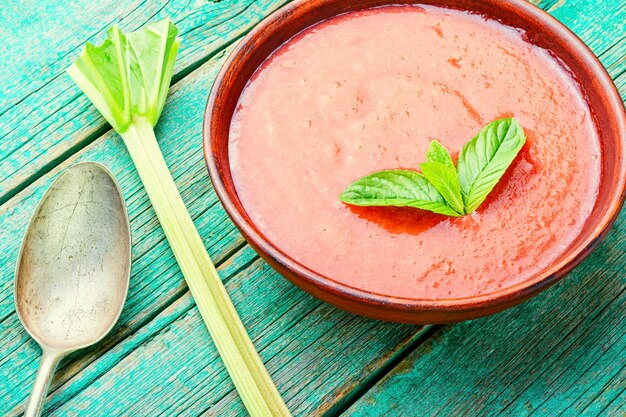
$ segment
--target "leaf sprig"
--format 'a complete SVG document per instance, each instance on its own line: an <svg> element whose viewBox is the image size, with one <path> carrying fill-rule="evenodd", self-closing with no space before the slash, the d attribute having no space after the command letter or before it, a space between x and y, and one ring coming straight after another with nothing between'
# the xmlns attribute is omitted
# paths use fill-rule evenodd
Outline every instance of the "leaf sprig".
<svg viewBox="0 0 626 417"><path fill-rule="evenodd" d="M456 167L447 149L436 140L432 141L427 152L427 162L420 164L421 173L413 170L384 170L373 173L359 179L349 185L339 197L344 203L360 206L381 206L412 207L452 217L459 217L474 212L484 201L502 177L525 143L526 139L523 129L514 118L505 118L492 121L480 130L477 135L464 145L459 155Z"/></svg>

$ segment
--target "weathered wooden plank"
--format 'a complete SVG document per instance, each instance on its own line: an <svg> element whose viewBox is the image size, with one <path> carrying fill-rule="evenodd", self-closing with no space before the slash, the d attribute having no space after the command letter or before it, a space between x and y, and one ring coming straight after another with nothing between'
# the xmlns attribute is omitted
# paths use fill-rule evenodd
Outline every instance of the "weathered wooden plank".
<svg viewBox="0 0 626 417"><path fill-rule="evenodd" d="M7 40L0 48L0 76L7 81L1 88L3 100L0 104L0 203L5 201L33 180L104 132L105 126L98 114L90 107L85 105L87 101L63 72L75 57L84 41L103 39L106 28L113 22L119 22L123 29L134 29L149 21L170 15L181 28L181 34L184 38L175 78L179 78L200 62L243 33L286 0L259 2L227 1L183 4L178 1L167 2L163 5L152 2L106 2L86 9L69 0L44 7L24 7L13 2L5 2L0 5L0 12L8 23ZM583 16L591 28L603 23L606 34L621 30L618 19L603 19L616 7L609 0L594 4L594 12ZM591 1L564 2L540 1L539 5L559 13L568 7L577 8L590 7ZM602 52L597 46L602 45L604 33L597 30L585 38L595 50ZM586 29L582 28L577 32L584 37ZM55 19L43 18L53 14ZM28 51L18 54L14 51ZM22 36L27 32L33 35Z"/></svg>
<svg viewBox="0 0 626 417"><path fill-rule="evenodd" d="M553 16L564 24L577 35L598 55L602 54L624 36L624 16L626 4L623 0L614 1L608 0L597 1L583 0L531 0L530 2L549 12Z"/></svg>
<svg viewBox="0 0 626 417"><path fill-rule="evenodd" d="M239 37L286 0L241 1L231 0L212 2L173 0L165 2L140 1L124 2L108 0L86 6L73 0L65 0L46 4L12 2L0 2L0 15L3 19L0 53L0 78L4 80L0 90L0 203L4 202L43 173L105 132L107 128L102 118L65 73L65 69L75 60L85 41L101 42L109 25L117 22L123 30L133 30L149 22L169 16L179 26L182 42L175 70L174 80L178 80L218 51Z"/></svg>
<svg viewBox="0 0 626 417"><path fill-rule="evenodd" d="M626 267L626 210L612 231L596 252L562 282L531 301L498 315L445 327L415 351L349 410L348 415L362 416L375 415L484 415L501 413L505 415L556 415L562 412L566 415L601 415L606 406L617 400L613 406L623 406L626 401L624 390L626 382L626 321L626 277L623 272Z"/></svg>
<svg viewBox="0 0 626 417"><path fill-rule="evenodd" d="M205 367L210 370L212 384L185 376L194 404L187 403L187 397L175 397L162 407L184 413L188 407L202 412L214 401L221 409L240 414L240 404L218 359L192 302L185 293L185 286L136 173L120 139L114 133L108 133L12 199L0 209L0 239L8 244L0 249L0 300L1 334L10 336L0 342L0 413L18 414L34 376L40 351L19 324L13 310L12 293L12 270L21 236L35 205L55 175L63 168L77 161L90 159L104 163L118 178L128 204L134 238L132 278L128 301L120 321L114 332L95 348L73 355L60 370L53 383L50 407L59 409L60 414L71 413L81 408L85 397L96 398L90 389L110 377L126 376L125 389L114 395L126 395L130 387L138 386L145 372L151 372L142 355L153 356L151 341L168 334L162 353L166 355L174 354L170 369L173 375L184 375L195 359L183 361L180 357L198 342L204 347L193 375L206 376ZM241 274L229 287L245 322L260 345L263 357L272 363L271 367L295 408L305 410L329 407L340 393L348 391L365 377L364 368L377 367L397 349L402 349L420 329L411 326L383 325L337 311L299 291L277 276L263 263L255 258L253 268ZM224 57L223 53L174 86L157 132L161 146L177 183L210 252L217 259L222 259L241 244L241 239L219 205L210 187L203 161L200 143L201 118L207 91ZM314 401L299 389L310 383L324 386ZM127 374L122 369L132 363L145 370ZM153 381L143 388L147 393L158 392L159 386ZM349 353L351 348L355 354L355 358L336 356L341 352ZM143 391L131 398L143 404ZM291 359L290 365L281 370L285 356ZM167 362L165 357L157 357L155 364ZM170 333L172 326L180 326L180 332ZM119 402L111 397L105 405ZM205 354L210 363L202 362ZM334 327L341 336L336 339ZM213 398L204 392L207 387ZM150 403L160 404L149 397ZM107 415L114 414L107 408Z"/></svg>
<svg viewBox="0 0 626 417"><path fill-rule="evenodd" d="M63 363L61 368L56 373L52 388L55 393L50 399L47 409L50 410L75 395L103 374L107 372L134 349L149 340L194 306L193 301L188 295L183 309L164 304L166 315L154 320L155 315L148 320L144 320L143 326L137 331L140 326L135 326L135 332L126 332L126 338L118 338L113 340L109 337L103 342L103 346L98 345L95 349L90 349L79 352ZM21 386L7 386L4 394L3 415L19 415L33 376L31 375L31 381L22 381ZM14 367L13 372L19 369L18 366L29 367L29 363L35 365L39 354L38 349L32 341L26 338L24 350L18 353L24 358L23 363L14 363L10 361L8 366ZM246 266L243 256L236 262L230 260L221 264L218 269L221 275L227 279L232 274ZM11 328L21 336L20 326L16 325ZM59 386L73 378L72 384L65 384L63 389L59 390ZM119 336L121 330L118 326L114 331ZM74 378L77 373L81 374L80 378ZM99 360L94 364L94 356ZM9 374L2 377L10 378ZM183 294L187 293L185 288ZM120 340L124 341L117 344Z"/></svg>
<svg viewBox="0 0 626 417"><path fill-rule="evenodd" d="M369 368L379 366L392 353L408 343L419 328L364 319L338 310L302 292L283 279L247 246L233 258L233 265L250 265L231 277L225 273L227 288L268 368L294 415L308 415L320 413L339 399L341 393L365 377ZM79 415L83 409L94 415L198 415L205 413L212 415L246 415L243 407L207 335L202 321L189 296L185 295L144 327L105 355L121 355L119 363L65 403L56 399L68 397L73 385L101 363L95 363L55 392L50 400L52 415L67 416ZM133 350L125 356L117 351L125 351L128 344L133 345ZM141 339L141 345L134 349L135 338Z"/></svg>
<svg viewBox="0 0 626 417"><path fill-rule="evenodd" d="M225 216L212 193L202 154L201 143L202 110L205 104L207 92L226 54L222 52L218 57L206 64L191 77L173 87L168 103L156 131L163 151L183 196L196 216L205 215L199 227L205 227L206 244L216 244L220 237L219 230L228 229L227 235L233 232L232 227L224 222ZM120 138L112 131L101 138L92 146L55 170L53 174L71 163L83 160L93 160L105 164L116 176L122 187L128 206L133 228L134 269L140 268L145 264L163 261L163 252L167 247L163 236L153 233L158 227L158 222L151 208L137 174ZM6 242L0 250L0 264L3 269L0 276L0 320L13 310L12 291L12 266L15 262L22 234L37 202L51 181L53 175L49 175L0 208L0 216L3 226L0 230L0 240ZM156 245L161 250L152 257L143 258ZM220 246L228 247L235 241L241 243L240 237L232 236L231 243L221 242Z"/></svg>
<svg viewBox="0 0 626 417"><path fill-rule="evenodd" d="M194 314L195 310L192 305L186 306L176 300L186 290L161 233L155 218L133 170L118 139L111 135L108 145L97 143L87 149L74 159L99 159L112 168L123 184L124 194L132 207L133 231L138 238L135 247L141 251L138 255L135 251L135 265L140 262L146 262L143 272L134 271L133 281L143 281L137 285L133 303L138 303L132 313L124 312L124 317L133 316L120 327L121 338L111 337L98 349L76 357L61 370L61 375L55 382L55 386L63 385L52 397L52 405L60 410L76 411L80 409L80 403L71 399L75 397L78 401L83 395L85 388L94 381L107 380L111 375L115 375L127 366L131 356L143 361L144 343L149 343L164 333L168 333L171 325L178 324L186 314ZM214 209L206 209L215 198L204 197L210 192L198 148L200 123L198 117L202 114L196 107L201 107L191 96L182 94L178 105L181 109L191 99L191 109L186 112L180 110L172 111L170 125L165 126L165 117L158 132L168 160L172 169L176 171L175 176L178 183L183 189L183 198L188 202L195 220L202 223L200 229L206 244L210 246L211 240L207 234L216 225L225 224L228 231L216 232L215 239L230 239L231 244L222 242L208 249L215 255L214 250L223 257L241 242L229 223L225 219L222 213L214 217L208 216ZM297 391L284 391L289 398L290 406L307 414L318 406L328 407L316 397L308 405L306 396L310 389L322 390L320 395L335 397L337 392L344 392L360 380L354 378L347 380L348 384L338 388L341 380L331 381L328 391L324 392L327 379L332 379L334 372L329 375L317 373L314 378L309 379L308 375L332 366L333 362L318 358L333 358L334 351L330 349L319 357L309 357L307 362L308 349L302 349L292 354L292 360L302 364L293 368L301 384L298 388L302 392L298 394L289 394ZM10 314L12 302L8 297L0 305L0 313L3 306L8 306L9 313L1 323L0 333L3 337L0 343L4 343L10 338L4 338L5 330L12 331L10 339L22 340L18 347L10 343L16 349L9 360L0 359L0 398L7 398L8 387L17 382L26 390L35 367L33 360L38 354L32 342L28 340L15 322L9 326L3 327L6 321L16 317ZM283 349L296 349L292 346L300 340L288 339L291 329L296 328L300 320L306 321L308 327L322 326L336 315L345 313L333 313L330 318L306 319L316 313L319 308L330 308L326 306L315 307L307 313L301 310L302 318L290 315L292 322L298 322L290 327L281 327L274 332L273 327L264 327L262 335L254 333L255 341L265 340L262 353L263 357L271 362L274 357L265 356L273 343L277 343L283 338L289 342L280 342L280 348L276 347L275 351L278 359ZM24 214L18 206L24 201L30 199L37 200L41 195L43 185L50 181L49 175L18 196L17 200L6 205L0 211L7 210L0 214L3 226L15 222L19 223L16 227L6 231L4 235L8 240L15 240L15 234L20 235L30 213ZM351 368L342 363L350 360L350 356L341 357L337 368L330 368L340 375L355 373L362 377L363 370L359 366L377 367L381 363L375 360L368 362L376 352L384 352L373 345L371 350L366 349L365 353L359 351L354 357L365 357L364 361ZM203 392L194 396L200 404L187 402L179 397L176 403L168 403L162 411L168 415L178 413L185 415L188 408L200 412L207 407L201 403L207 395ZM236 414L241 409L232 390L228 389L222 398L210 397L218 403L206 413L211 413L217 410ZM385 338L384 342L388 342L389 335L380 332L378 325L371 328L362 327L360 331L364 332L358 337L369 337L373 340L381 336ZM170 350L184 349L189 342L185 339L162 339L171 344ZM187 361L179 363L180 369L167 371L172 373L173 382L178 376L186 382L185 376ZM17 381L4 378L15 373L17 369L29 369L31 375ZM346 337L350 344L340 345L345 349L361 348L361 339L350 337ZM12 265L11 256L16 255L16 244L12 249L2 253L0 260L9 259L5 264ZM2 294L8 294L13 290L3 274L0 282ZM333 332L329 331L322 336L323 346L335 342L343 342L334 340ZM180 324L182 330L177 335L183 335L194 326L201 331L202 327L199 322L194 325L188 324ZM181 116L191 116L183 127L173 128ZM349 321L340 326L342 322L333 322L339 328L352 328L353 322ZM248 314L253 316L256 306L249 311L245 310L244 320L249 323ZM180 143L187 144L188 148L176 154ZM394 346L401 348L405 345L404 338L397 342ZM283 369L278 365L272 365L272 373L280 372L278 368ZM185 387L193 393L203 387ZM201 86L195 85L192 89L208 88L205 84ZM141 309L140 297L147 297ZM206 379L196 379L196 384L202 384ZM622 406L613 402L608 405L617 408ZM159 397L147 394L146 398L154 399ZM26 207L32 211L33 205L29 202ZM198 372L203 372L204 368L194 368ZM143 396L139 394L138 400L141 404ZM174 286L168 286L172 280L176 282ZM275 338L276 342L269 341L270 336ZM263 326L255 322L252 327ZM230 248L224 252L222 245ZM168 320L159 320L166 315ZM141 325L145 323L149 323L143 329ZM309 335L302 330L299 334ZM316 341L310 346L318 346ZM115 395L123 395L117 390ZM155 278L150 276L164 274ZM63 405L69 400L67 408ZM607 54L609 58L616 54ZM250 279L259 279L251 275ZM269 339L263 339L267 333ZM86 369L76 376L81 369ZM308 390L301 390L305 385ZM164 296L158 292L163 290ZM159 391L168 395L167 391ZM4 291L5 285L9 292ZM617 57L614 62L620 62ZM297 291L301 296L307 296ZM225 391L216 389L219 393ZM127 310L131 305L130 299ZM247 299L244 294L242 300ZM96 390L90 392L95 395ZM196 82L190 79L190 83ZM278 304L275 299L273 303Z"/></svg>
<svg viewBox="0 0 626 417"><path fill-rule="evenodd" d="M499 414L516 416L525 415L619 415L626 407L626 311L624 307L626 280L625 274L626 216L624 212L605 242L588 260L557 286L524 305L495 316L445 327L426 343L420 346L404 361L348 410L347 414L356 416L383 415L488 415ZM615 80L622 97L626 98L626 40L624 36L625 4L570 1L540 2L592 47Z"/></svg>
<svg viewBox="0 0 626 417"><path fill-rule="evenodd" d="M32 380L37 365L35 360L39 355L38 349L18 323L13 306L13 272L21 238L35 206L56 173L70 164L82 160L98 161L107 166L118 179L128 205L133 235L133 267L128 299L118 327L97 349L75 356L69 365L75 374L117 342L135 331L186 291L186 287L136 172L120 138L111 132L81 153L72 158L0 208L0 241L4 242L0 249L0 333L2 337L0 356L0 415L22 399L23 392L14 393L13 389L21 386L25 389ZM200 144L202 115L207 92L225 56L226 51L173 88L157 134L171 170L209 251L216 260L223 259L242 244L243 240L231 224L212 191L204 163Z"/></svg>

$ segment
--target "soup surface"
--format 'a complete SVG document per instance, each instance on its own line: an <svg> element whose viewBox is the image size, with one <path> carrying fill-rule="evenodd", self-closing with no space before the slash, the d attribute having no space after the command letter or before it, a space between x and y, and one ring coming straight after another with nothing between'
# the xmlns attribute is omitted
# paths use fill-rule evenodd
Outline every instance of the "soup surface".
<svg viewBox="0 0 626 417"><path fill-rule="evenodd" d="M228 155L237 192L249 216L278 248L307 267L331 279L359 289L385 295L422 299L458 298L491 292L524 281L557 259L577 237L595 202L601 171L599 140L585 101L576 83L549 53L525 41L524 33L477 15L429 6L388 6L338 16L305 30L278 49L257 71L242 94L231 124ZM425 159L430 140L438 139L456 158L461 147L489 121L513 115L526 131L527 143L493 192L475 213L461 218L450 218L410 208L374 208L345 206L337 197L349 183L373 171L396 168L417 168Z"/></svg>

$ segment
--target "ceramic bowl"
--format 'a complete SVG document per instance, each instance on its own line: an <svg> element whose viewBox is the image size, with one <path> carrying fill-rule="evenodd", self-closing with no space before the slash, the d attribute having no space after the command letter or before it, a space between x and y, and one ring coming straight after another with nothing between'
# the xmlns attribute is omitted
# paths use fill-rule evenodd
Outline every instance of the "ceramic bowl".
<svg viewBox="0 0 626 417"><path fill-rule="evenodd" d="M529 42L549 51L568 67L586 95L592 115L600 135L603 156L602 175L597 202L579 237L566 252L540 273L518 284L490 293L467 298L430 300L383 296L356 289L319 274L293 259L273 244L253 222L242 206L233 183L229 166L228 141L230 121L242 90L255 71L273 51L293 36L308 27L338 14L388 4L412 3L403 1L308 0L294 2L280 9L263 21L238 44L220 71L207 103L203 131L204 152L209 172L216 192L227 212L249 243L271 266L296 285L315 296L336 306L354 313L384 320L417 323L438 323L464 320L497 312L522 302L558 281L583 260L598 244L606 234L618 215L625 197L626 171L626 115L619 95L610 77L592 52L568 29L544 11L523 0L423 0L418 3L472 11L525 31Z"/></svg>

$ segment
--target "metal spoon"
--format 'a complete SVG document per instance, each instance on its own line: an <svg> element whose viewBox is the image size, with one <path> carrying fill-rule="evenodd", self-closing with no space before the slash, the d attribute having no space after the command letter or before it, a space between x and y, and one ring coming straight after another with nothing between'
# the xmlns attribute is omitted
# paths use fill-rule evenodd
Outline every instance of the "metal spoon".
<svg viewBox="0 0 626 417"><path fill-rule="evenodd" d="M125 301L129 283L131 256L130 228L126 208L119 187L110 173L100 164L87 162L75 165L68 169L55 180L39 204L28 227L20 252L15 275L15 303L18 316L27 331L41 345L42 357L33 388L25 408L25 417L37 416L41 413L53 374L60 360L69 353L96 343L108 333L118 319Z"/></svg>

